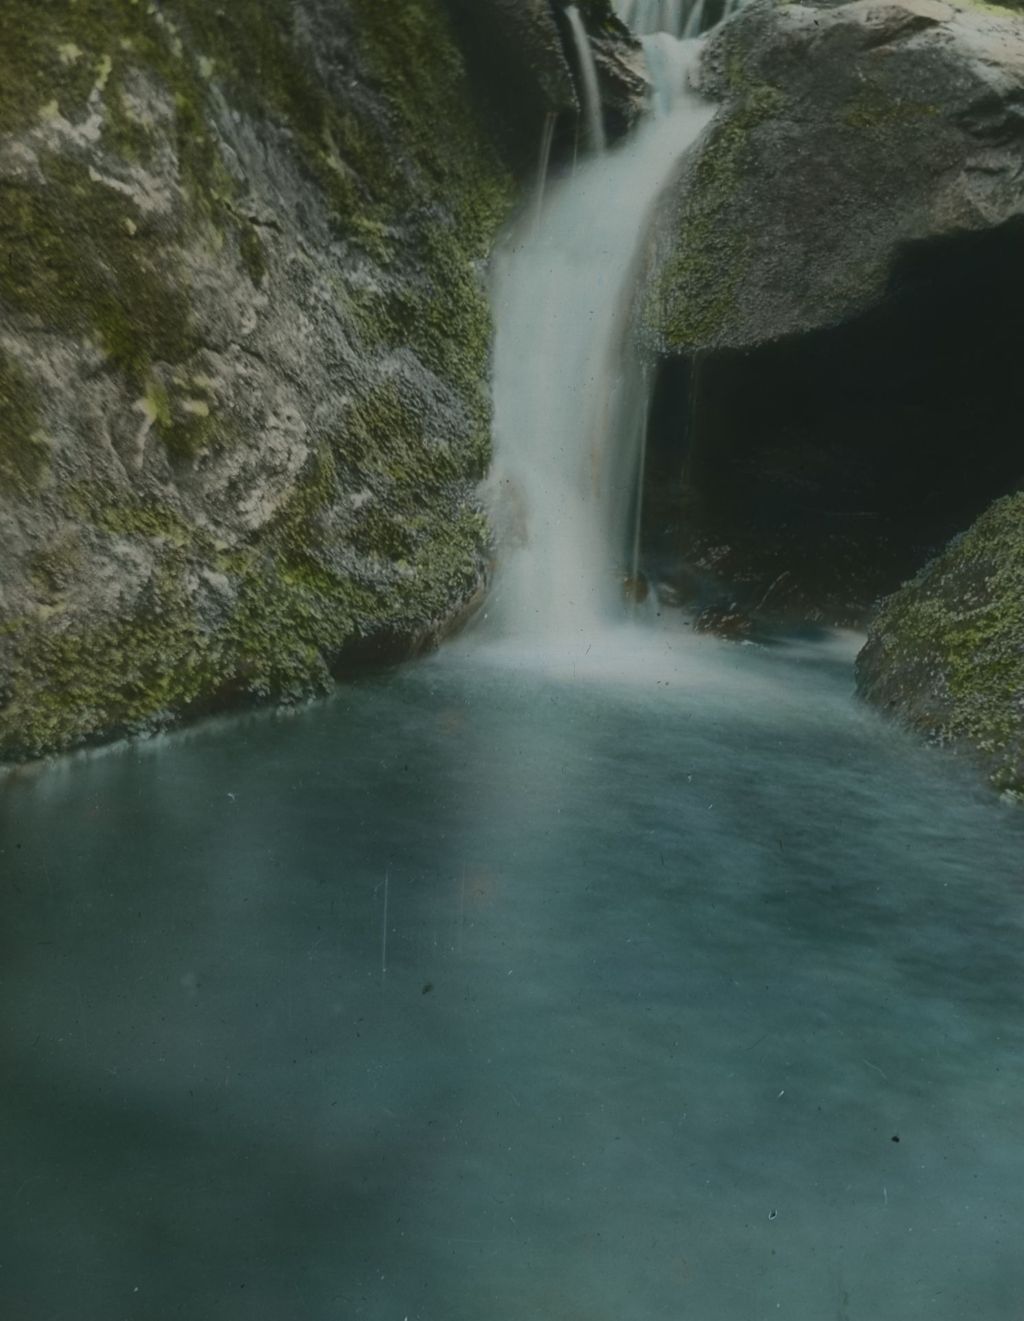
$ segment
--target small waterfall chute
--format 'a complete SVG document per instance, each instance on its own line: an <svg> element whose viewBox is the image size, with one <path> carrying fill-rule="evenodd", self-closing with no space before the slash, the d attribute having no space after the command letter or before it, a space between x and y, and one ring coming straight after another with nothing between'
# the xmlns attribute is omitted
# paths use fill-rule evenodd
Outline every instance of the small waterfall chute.
<svg viewBox="0 0 1024 1321"><path fill-rule="evenodd" d="M664 32L674 38L696 38L708 27L713 26L716 18L714 4L709 5L706 0L614 0L614 9L617 17L637 36L642 38ZM744 5L745 0L723 0L719 21L725 21Z"/></svg>
<svg viewBox="0 0 1024 1321"><path fill-rule="evenodd" d="M538 171L535 198L535 224L539 224L543 208L548 179L554 134L558 116L556 112L550 112L546 115L542 133L538 164Z"/></svg>
<svg viewBox="0 0 1024 1321"><path fill-rule="evenodd" d="M646 388L628 338L637 262L652 210L684 154L714 112L688 89L688 77L701 46L662 34L645 40L656 86L655 112L616 148L581 162L575 174L548 186L542 212L513 234L496 259L493 301L496 325L494 376L496 460L490 481L492 509L501 544L502 560L489 613L508 636L574 645L588 640L622 614L624 577L638 578L636 528L646 409Z"/></svg>
<svg viewBox="0 0 1024 1321"><path fill-rule="evenodd" d="M599 83L592 47L579 9L574 5L568 7L565 12L572 32L579 67L584 116L589 146L595 151L600 152L605 150L606 144Z"/></svg>
<svg viewBox="0 0 1024 1321"><path fill-rule="evenodd" d="M696 38L701 32L704 18L705 0L696 0L687 18L682 37L689 39Z"/></svg>

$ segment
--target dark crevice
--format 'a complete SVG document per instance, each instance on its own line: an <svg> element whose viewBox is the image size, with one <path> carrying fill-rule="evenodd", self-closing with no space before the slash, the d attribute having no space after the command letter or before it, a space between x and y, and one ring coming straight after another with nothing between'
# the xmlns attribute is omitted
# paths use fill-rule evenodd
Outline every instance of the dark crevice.
<svg viewBox="0 0 1024 1321"><path fill-rule="evenodd" d="M788 573L787 603L796 613L851 622L859 620L877 595L891 590L997 496L1017 487L1024 475L1020 430L1024 399L1019 346L1024 340L1024 220L1015 220L993 230L909 245L896 258L885 298L868 312L842 325L746 350L721 351L662 363L651 407L644 543L655 570L679 558L722 575L724 591L752 602L782 572Z"/></svg>

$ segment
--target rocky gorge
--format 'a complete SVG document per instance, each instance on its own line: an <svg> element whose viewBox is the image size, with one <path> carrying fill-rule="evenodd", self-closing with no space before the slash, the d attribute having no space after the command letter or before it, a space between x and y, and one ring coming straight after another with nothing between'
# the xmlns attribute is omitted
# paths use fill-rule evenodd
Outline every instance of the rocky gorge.
<svg viewBox="0 0 1024 1321"><path fill-rule="evenodd" d="M19 761L243 702L300 699L326 690L338 673L431 647L484 593L493 546L479 487L490 462L488 261L501 226L531 185L546 122L560 167L578 150L583 86L564 4L537 0L265 0L242 7L90 0L59 9L4 0L0 123L0 758ZM870 625L857 676L863 693L933 738L980 752L1000 787L1020 789L1024 646L1016 440L1021 388L1015 368L1024 302L1024 24L1010 8L935 0L802 4L757 0L735 13L711 4L697 86L719 109L656 210L635 292L634 331L653 378L642 543L665 599L732 618ZM647 89L639 45L606 0L582 4L611 141L642 115Z"/></svg>
<svg viewBox="0 0 1024 1321"><path fill-rule="evenodd" d="M1024 904L1024 491L1017 451L1024 282L1024 18L1006 7L917 0L0 0L0 1039L8 1066L0 1093L0 1319L76 1321L754 1321L1009 1321L1023 1297Z"/></svg>

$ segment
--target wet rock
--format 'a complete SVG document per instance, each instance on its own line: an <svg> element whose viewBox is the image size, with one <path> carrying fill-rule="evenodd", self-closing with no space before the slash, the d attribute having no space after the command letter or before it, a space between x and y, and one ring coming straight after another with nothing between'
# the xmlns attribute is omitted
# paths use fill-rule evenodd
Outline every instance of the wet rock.
<svg viewBox="0 0 1024 1321"><path fill-rule="evenodd" d="M755 631L754 622L750 616L733 605L712 605L704 608L694 617L693 626L696 633L712 634L728 640L741 640L749 638Z"/></svg>
<svg viewBox="0 0 1024 1321"><path fill-rule="evenodd" d="M499 115L523 156L534 157L545 117L552 114L572 121L578 113L579 105L572 71L550 0L448 0L469 57L473 80L499 106Z"/></svg>
<svg viewBox="0 0 1024 1321"><path fill-rule="evenodd" d="M587 29L596 68L606 129L611 140L618 138L637 121L646 108L649 88L643 53L638 41L616 17L608 0L574 0ZM571 60L575 62L575 51L564 14L572 0L553 0L555 11L558 15L564 43Z"/></svg>
<svg viewBox="0 0 1024 1321"><path fill-rule="evenodd" d="M658 553L709 568L753 611L825 623L862 624L879 596L889 594L1024 475L1018 435L1024 388L1015 357L1024 329L1024 21L1009 9L925 1L787 4L756 0L710 38L701 70L702 90L722 107L686 163L654 226L638 308L641 336L658 369L649 445L648 505L666 507Z"/></svg>

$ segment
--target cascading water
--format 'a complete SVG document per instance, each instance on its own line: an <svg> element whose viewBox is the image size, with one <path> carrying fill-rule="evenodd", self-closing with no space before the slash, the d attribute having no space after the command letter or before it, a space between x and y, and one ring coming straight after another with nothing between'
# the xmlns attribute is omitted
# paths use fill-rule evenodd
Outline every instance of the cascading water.
<svg viewBox="0 0 1024 1321"><path fill-rule="evenodd" d="M678 37L696 37L703 31L710 13L714 17L717 6L707 4L707 0L614 0L614 9L618 18L636 34L641 37L662 32ZM723 22L742 6L742 0L723 0L718 18Z"/></svg>
<svg viewBox="0 0 1024 1321"><path fill-rule="evenodd" d="M690 91L690 76L700 45L661 33L644 40L655 93L653 113L623 146L583 161L573 175L550 189L541 214L515 232L498 261L494 300L497 328L495 358L496 465L492 478L494 514L502 549L502 564L491 609L505 635L573 645L587 644L602 627L622 613L622 578L629 559L630 530L643 436L644 401L626 344L636 262L652 208L680 159L710 118L711 110Z"/></svg>
<svg viewBox="0 0 1024 1321"><path fill-rule="evenodd" d="M596 151L602 151L607 147L603 123L599 85L595 63L587 32L578 8L570 5L566 11L574 41L579 66L584 105L584 112L589 146Z"/></svg>

